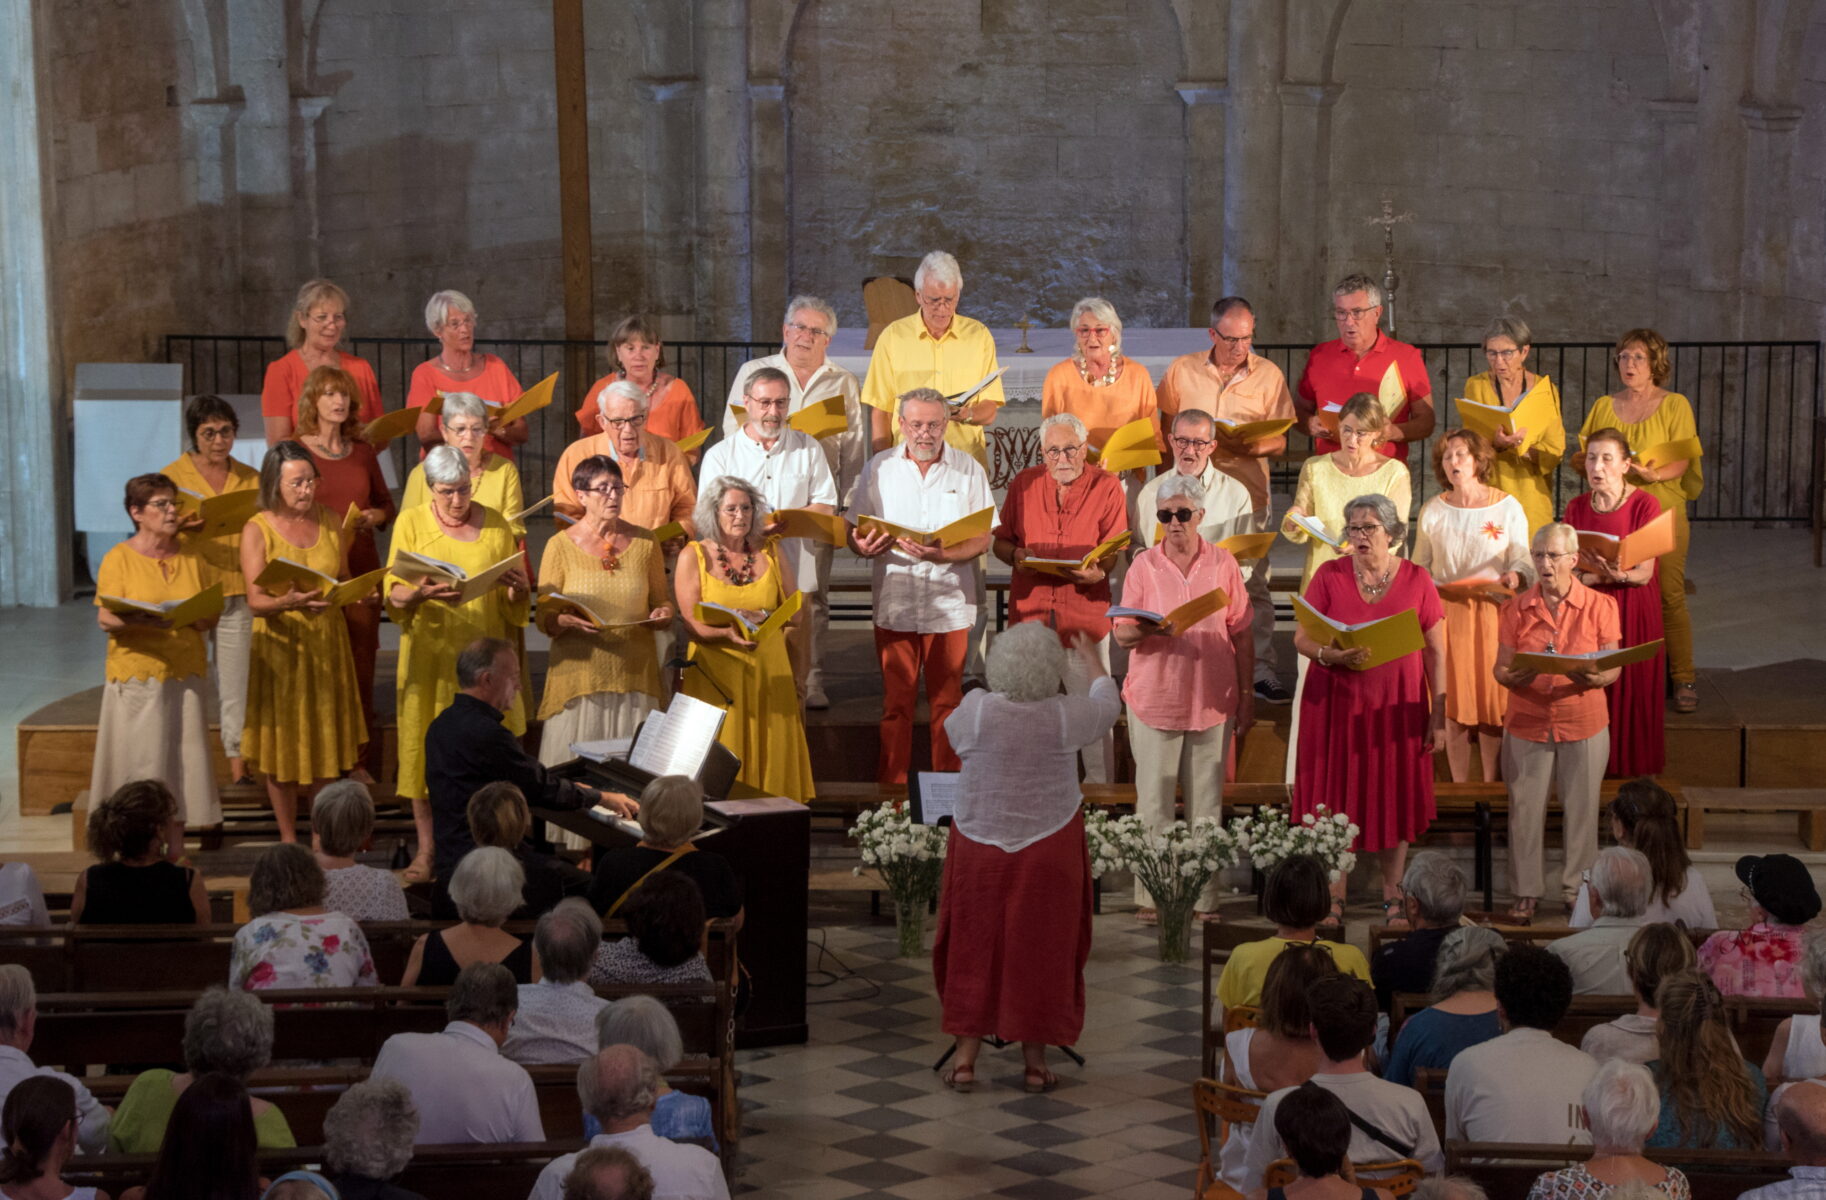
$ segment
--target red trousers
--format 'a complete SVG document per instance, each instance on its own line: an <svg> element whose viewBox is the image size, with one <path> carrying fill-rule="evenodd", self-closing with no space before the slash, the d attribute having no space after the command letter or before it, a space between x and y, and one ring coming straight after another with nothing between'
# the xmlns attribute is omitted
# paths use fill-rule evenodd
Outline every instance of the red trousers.
<svg viewBox="0 0 1826 1200"><path fill-rule="evenodd" d="M955 773L961 766L944 731L944 722L962 699L962 676L970 629L934 634L906 633L875 627L875 639L884 685L883 715L879 735L878 781L884 783L906 783L912 754L912 729L917 700L919 678L923 671L931 720L932 770Z"/></svg>

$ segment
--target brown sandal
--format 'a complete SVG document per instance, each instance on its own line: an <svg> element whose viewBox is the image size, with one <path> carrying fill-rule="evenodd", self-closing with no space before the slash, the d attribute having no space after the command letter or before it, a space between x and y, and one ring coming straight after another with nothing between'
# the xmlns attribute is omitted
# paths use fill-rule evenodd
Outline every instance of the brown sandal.
<svg viewBox="0 0 1826 1200"><path fill-rule="evenodd" d="M948 1089L961 1093L970 1093L975 1090L976 1082L973 1065L961 1065L948 1068L940 1076L942 1082Z"/></svg>
<svg viewBox="0 0 1826 1200"><path fill-rule="evenodd" d="M1039 1094L1052 1091L1059 1083L1058 1077L1051 1070L1044 1068L1027 1068L1024 1072L1023 1090L1030 1094Z"/></svg>
<svg viewBox="0 0 1826 1200"><path fill-rule="evenodd" d="M1679 713L1691 713L1697 710L1698 703L1698 695L1695 683L1679 683L1674 688L1673 706L1675 711Z"/></svg>
<svg viewBox="0 0 1826 1200"><path fill-rule="evenodd" d="M1516 925L1531 925L1537 911L1539 901L1537 897L1518 897L1512 904L1505 914L1509 922Z"/></svg>

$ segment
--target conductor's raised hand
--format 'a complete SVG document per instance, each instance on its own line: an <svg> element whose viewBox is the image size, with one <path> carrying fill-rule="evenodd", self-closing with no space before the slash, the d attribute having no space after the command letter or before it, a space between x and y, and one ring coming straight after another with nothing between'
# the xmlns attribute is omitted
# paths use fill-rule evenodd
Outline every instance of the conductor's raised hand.
<svg viewBox="0 0 1826 1200"><path fill-rule="evenodd" d="M1093 680L1108 674L1098 649L1098 641L1082 631L1073 637L1071 643L1071 650L1085 666L1087 677Z"/></svg>

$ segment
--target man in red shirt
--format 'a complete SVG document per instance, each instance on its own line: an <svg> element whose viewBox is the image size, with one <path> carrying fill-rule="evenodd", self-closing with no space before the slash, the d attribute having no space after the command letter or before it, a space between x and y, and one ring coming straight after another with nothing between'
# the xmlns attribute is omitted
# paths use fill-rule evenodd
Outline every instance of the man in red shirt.
<svg viewBox="0 0 1826 1200"><path fill-rule="evenodd" d="M1342 279L1334 290L1333 315L1340 337L1313 347L1301 377L1294 403L1301 426L1314 436L1316 453L1328 453L1340 448L1316 414L1323 410L1336 411L1352 396L1364 392L1381 397L1390 418L1388 439L1376 447L1379 453L1408 462L1408 442L1422 441L1434 431L1436 421L1431 395L1430 378L1419 350L1380 331L1384 295L1368 277L1355 273Z"/></svg>
<svg viewBox="0 0 1826 1200"><path fill-rule="evenodd" d="M1128 528L1125 491L1118 477L1086 461L1088 429L1076 416L1061 412L1045 419L1040 427L1042 464L1021 470L1008 485L992 547L996 557L1011 565L1010 622L1043 621L1068 645L1079 632L1097 640L1098 654L1108 668L1110 624L1107 611L1112 601L1108 575L1121 551L1112 551L1085 567L1076 565L1087 553ZM1113 778L1113 736L1109 735L1082 751L1087 781L1110 782ZM1088 692L1090 681L1081 665L1068 662L1066 687L1073 695ZM1029 559L1073 560L1071 564L1025 565Z"/></svg>

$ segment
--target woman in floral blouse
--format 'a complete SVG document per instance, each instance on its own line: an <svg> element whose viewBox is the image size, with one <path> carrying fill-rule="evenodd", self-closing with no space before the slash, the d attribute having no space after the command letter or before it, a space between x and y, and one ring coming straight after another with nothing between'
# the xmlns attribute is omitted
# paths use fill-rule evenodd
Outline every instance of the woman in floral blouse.
<svg viewBox="0 0 1826 1200"><path fill-rule="evenodd" d="M1741 931L1722 930L1710 936L1698 951L1698 964L1724 995L1802 998L1806 996L1801 965L1805 925L1821 912L1822 902L1806 866L1789 854L1741 857L1735 867L1750 914L1750 927Z"/></svg>
<svg viewBox="0 0 1826 1200"><path fill-rule="evenodd" d="M377 986L379 982L367 942L359 925L345 914L324 909L325 875L310 851L298 844L278 844L264 851L250 878L249 904L256 917L236 931L230 970L230 985L245 990Z"/></svg>

